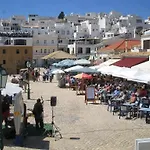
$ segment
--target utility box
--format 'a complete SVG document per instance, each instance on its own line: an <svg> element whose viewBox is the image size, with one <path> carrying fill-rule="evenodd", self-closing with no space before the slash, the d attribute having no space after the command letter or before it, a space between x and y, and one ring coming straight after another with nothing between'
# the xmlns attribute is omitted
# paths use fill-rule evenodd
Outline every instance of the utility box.
<svg viewBox="0 0 150 150"><path fill-rule="evenodd" d="M135 144L135 150L150 150L150 138L146 138L142 139L136 139Z"/></svg>

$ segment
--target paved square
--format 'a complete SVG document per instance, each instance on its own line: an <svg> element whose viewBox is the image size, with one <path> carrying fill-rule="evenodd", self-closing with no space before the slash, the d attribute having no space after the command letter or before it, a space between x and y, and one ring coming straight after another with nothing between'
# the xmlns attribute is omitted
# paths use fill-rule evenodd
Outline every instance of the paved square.
<svg viewBox="0 0 150 150"><path fill-rule="evenodd" d="M107 111L107 107L104 105L95 105L91 104L85 105L84 100L84 96L76 96L76 92L74 91L57 87L57 82L54 81L53 83L31 82L32 93L31 94L31 100L26 100L26 94L24 94L24 99L27 104L27 108L33 108L34 103L35 103L37 98L43 96L44 100L44 122L51 122L51 108L49 100L51 96L57 96L57 105L54 109L55 117L55 122L59 127L64 138L57 141L50 137L47 137L43 139L40 137L28 137L25 141L25 148L15 147L10 147L9 144L13 144L11 140L4 149L8 150L12 149L16 149L20 150L25 149L39 149L62 150L133 150L135 143L135 139L140 138L146 138L150 137L150 125L146 124L143 119L131 120L125 120L124 118L118 119L118 116L111 113ZM34 123L34 118L30 118L30 123Z"/></svg>

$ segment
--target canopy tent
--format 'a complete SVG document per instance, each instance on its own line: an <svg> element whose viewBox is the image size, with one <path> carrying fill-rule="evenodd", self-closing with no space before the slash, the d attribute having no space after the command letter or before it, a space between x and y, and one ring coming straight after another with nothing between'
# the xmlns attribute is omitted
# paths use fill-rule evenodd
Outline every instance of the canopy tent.
<svg viewBox="0 0 150 150"><path fill-rule="evenodd" d="M103 74L107 74L110 75L117 76L117 73L120 72L121 68L122 70L122 67L114 66L104 66L100 68L97 70Z"/></svg>
<svg viewBox="0 0 150 150"><path fill-rule="evenodd" d="M74 72L83 73L98 73L98 71L94 69L92 69L88 67L84 67L82 68L70 71L70 72L74 73L72 72L76 73Z"/></svg>
<svg viewBox="0 0 150 150"><path fill-rule="evenodd" d="M144 57L126 57L112 64L113 65L121 67L126 67L130 68L138 64L148 61L148 58Z"/></svg>
<svg viewBox="0 0 150 150"><path fill-rule="evenodd" d="M74 78L83 79L91 79L92 77L93 76L83 73L79 74L78 73L75 77L74 75Z"/></svg>
<svg viewBox="0 0 150 150"><path fill-rule="evenodd" d="M105 66L98 69L98 71L102 73L103 74L111 75L117 77L125 78L125 79L137 82L145 83L149 84L150 82L150 72L146 72L142 70L134 68L121 67L115 66L111 65L113 66Z"/></svg>
<svg viewBox="0 0 150 150"><path fill-rule="evenodd" d="M40 59L76 59L76 56L75 56L63 51L56 51L52 53L50 53L50 54L43 57Z"/></svg>
<svg viewBox="0 0 150 150"><path fill-rule="evenodd" d="M23 91L22 88L19 87L19 84L7 83L5 88L3 89L2 90L2 95L4 95L5 97L6 94L10 96L14 96L14 94L18 93Z"/></svg>
<svg viewBox="0 0 150 150"><path fill-rule="evenodd" d="M68 68L63 71L68 72L69 72L74 70L83 68L83 66L78 65L76 66L75 66Z"/></svg>
<svg viewBox="0 0 150 150"><path fill-rule="evenodd" d="M138 69L142 70L146 72L150 72L150 61L145 61L147 62L144 62L135 66L134 66L130 68Z"/></svg>
<svg viewBox="0 0 150 150"><path fill-rule="evenodd" d="M123 72L125 73L123 75L125 76L123 77L129 80L135 79L137 75L138 76L145 74L142 70L138 69L129 69Z"/></svg>
<svg viewBox="0 0 150 150"><path fill-rule="evenodd" d="M78 59L80 60L76 60L74 63L74 65L90 65L92 63L88 60L84 59Z"/></svg>
<svg viewBox="0 0 150 150"><path fill-rule="evenodd" d="M108 66L120 60L121 59L110 59L98 65L90 67L90 68L94 69L98 69L104 66Z"/></svg>

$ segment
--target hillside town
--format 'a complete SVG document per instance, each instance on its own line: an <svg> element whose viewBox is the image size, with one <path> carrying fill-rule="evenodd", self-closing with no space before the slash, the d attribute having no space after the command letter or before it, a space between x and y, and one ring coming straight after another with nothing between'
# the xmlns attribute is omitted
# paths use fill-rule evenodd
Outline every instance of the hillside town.
<svg viewBox="0 0 150 150"><path fill-rule="evenodd" d="M28 15L28 19L24 16L15 15L7 19L0 19L0 57L2 57L1 64L3 64L10 74L17 73L22 68L24 68L27 61L34 61L34 65L38 67L44 66L44 60L40 58L59 50L64 51L79 58L86 58L94 56L103 60L106 60L114 56L111 55L120 54L130 52L148 52L150 46L149 39L150 19L145 20L139 16L133 15L124 15L120 13L115 11L111 11L110 13L86 13L85 15L75 14L65 15L64 12L60 12L61 17L46 17L33 14ZM106 51L104 47L106 47L117 42L123 42L125 46L120 49L108 49Z"/></svg>
<svg viewBox="0 0 150 150"><path fill-rule="evenodd" d="M37 149L42 150L124 150L149 150L150 144L150 70L150 16L146 19L136 15L125 15L119 12L113 11L106 13L97 13L91 12L83 15L72 13L68 15L61 11L58 17L48 16L41 16L37 14L29 14L28 17L24 16L16 15L0 19L0 117L0 149L8 150L13 149L18 150L22 150L26 149L31 150Z"/></svg>

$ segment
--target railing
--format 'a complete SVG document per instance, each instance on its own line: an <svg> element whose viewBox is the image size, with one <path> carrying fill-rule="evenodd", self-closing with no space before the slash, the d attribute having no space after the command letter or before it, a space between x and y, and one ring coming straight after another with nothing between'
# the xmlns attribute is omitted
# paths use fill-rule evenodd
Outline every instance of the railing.
<svg viewBox="0 0 150 150"><path fill-rule="evenodd" d="M32 37L33 37L32 33L24 32L0 32L0 37L29 37L27 38Z"/></svg>

